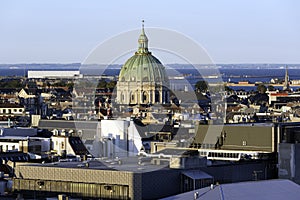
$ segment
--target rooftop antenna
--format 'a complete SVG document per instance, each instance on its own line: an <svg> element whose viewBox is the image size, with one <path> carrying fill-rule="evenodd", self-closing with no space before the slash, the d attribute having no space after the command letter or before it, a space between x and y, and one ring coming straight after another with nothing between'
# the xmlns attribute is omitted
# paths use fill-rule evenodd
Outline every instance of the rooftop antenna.
<svg viewBox="0 0 300 200"><path fill-rule="evenodd" d="M145 34L144 29L144 22L146 21L142 20L142 34Z"/></svg>

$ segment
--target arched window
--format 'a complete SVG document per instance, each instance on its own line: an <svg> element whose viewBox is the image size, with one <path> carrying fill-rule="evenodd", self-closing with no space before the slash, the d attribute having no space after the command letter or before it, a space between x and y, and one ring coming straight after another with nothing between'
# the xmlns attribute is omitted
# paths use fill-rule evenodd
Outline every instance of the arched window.
<svg viewBox="0 0 300 200"><path fill-rule="evenodd" d="M155 101L156 103L160 101L160 96L159 91L155 91Z"/></svg>
<svg viewBox="0 0 300 200"><path fill-rule="evenodd" d="M144 91L142 94L142 99L143 103L148 103L148 93Z"/></svg>
<svg viewBox="0 0 300 200"><path fill-rule="evenodd" d="M125 96L122 92L121 94L121 101L123 102L125 100Z"/></svg>

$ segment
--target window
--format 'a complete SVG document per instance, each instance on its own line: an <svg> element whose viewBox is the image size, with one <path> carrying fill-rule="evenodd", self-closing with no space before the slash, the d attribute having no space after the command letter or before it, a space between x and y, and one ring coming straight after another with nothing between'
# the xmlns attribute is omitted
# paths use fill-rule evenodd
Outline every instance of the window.
<svg viewBox="0 0 300 200"><path fill-rule="evenodd" d="M144 102L147 101L147 93L145 92L143 92L143 100Z"/></svg>
<svg viewBox="0 0 300 200"><path fill-rule="evenodd" d="M160 95L158 91L155 91L155 102L159 102L160 100Z"/></svg>

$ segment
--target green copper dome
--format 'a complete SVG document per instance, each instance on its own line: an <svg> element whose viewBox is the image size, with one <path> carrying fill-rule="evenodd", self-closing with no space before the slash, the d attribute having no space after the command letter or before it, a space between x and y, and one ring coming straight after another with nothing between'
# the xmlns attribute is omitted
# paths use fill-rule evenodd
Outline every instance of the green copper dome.
<svg viewBox="0 0 300 200"><path fill-rule="evenodd" d="M158 59L151 54L152 53L148 51L148 39L144 31L144 27L143 26L142 31L142 32L138 40L139 46L139 47L136 53L132 57L128 59L121 69L120 73L119 74L119 81L124 82L129 82L127 81L133 82L137 81L146 82L167 82L166 71L165 73L165 68Z"/></svg>
<svg viewBox="0 0 300 200"><path fill-rule="evenodd" d="M165 69L164 67L158 59L150 54L151 53L145 54L138 54L136 53L135 55L128 59L121 69L119 76L119 81L133 81L154 82L165 82L166 80Z"/></svg>

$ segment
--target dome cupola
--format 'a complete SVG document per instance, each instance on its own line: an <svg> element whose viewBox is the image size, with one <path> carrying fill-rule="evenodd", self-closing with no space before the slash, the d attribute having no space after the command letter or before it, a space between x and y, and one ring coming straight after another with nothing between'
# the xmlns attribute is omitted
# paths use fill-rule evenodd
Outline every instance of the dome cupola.
<svg viewBox="0 0 300 200"><path fill-rule="evenodd" d="M139 37L138 41L139 45L138 50L136 53L137 54L146 54L151 53L148 50L148 39L145 33L144 28L144 19L142 22L142 32Z"/></svg>
<svg viewBox="0 0 300 200"><path fill-rule="evenodd" d="M166 82L168 81L166 75L165 68L159 60L154 56L151 53L148 49L148 39L145 33L144 26L144 21L143 19L142 30L142 31L139 37L138 42L138 49L132 57L128 59L122 67L120 72L119 75L119 81L134 81L155 82Z"/></svg>
<svg viewBox="0 0 300 200"><path fill-rule="evenodd" d="M168 102L168 78L167 79L165 68L159 60L154 56L151 53L148 49L148 38L145 33L144 26L144 19L142 25L142 30L138 40L138 49L133 56L128 59L122 67L120 71L117 86L117 99L120 103L127 104L150 104L157 103Z"/></svg>

